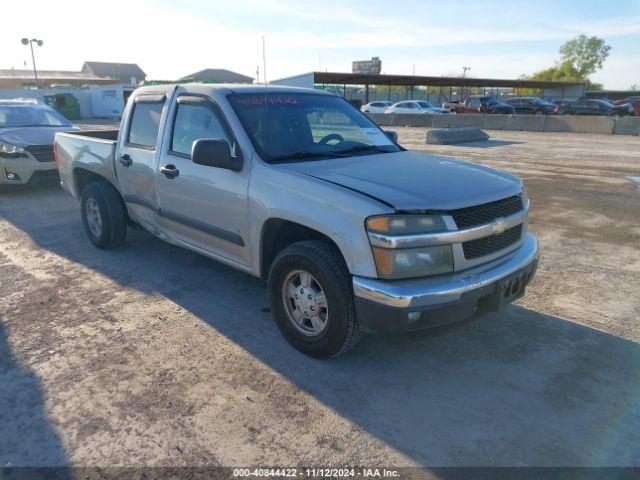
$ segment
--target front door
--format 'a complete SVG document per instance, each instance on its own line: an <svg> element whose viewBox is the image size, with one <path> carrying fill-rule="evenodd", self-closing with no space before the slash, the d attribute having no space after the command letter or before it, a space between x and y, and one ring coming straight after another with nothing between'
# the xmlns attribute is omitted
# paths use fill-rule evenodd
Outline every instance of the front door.
<svg viewBox="0 0 640 480"><path fill-rule="evenodd" d="M228 140L233 156L240 156L241 152L217 105L209 98L184 94L177 98L170 112L173 125L160 158L160 168L158 172L158 187L161 216L160 221L165 232L177 240L183 242L240 266L249 266L247 202L249 165L247 161L240 172L192 163L191 156L193 142L203 138L216 138Z"/></svg>

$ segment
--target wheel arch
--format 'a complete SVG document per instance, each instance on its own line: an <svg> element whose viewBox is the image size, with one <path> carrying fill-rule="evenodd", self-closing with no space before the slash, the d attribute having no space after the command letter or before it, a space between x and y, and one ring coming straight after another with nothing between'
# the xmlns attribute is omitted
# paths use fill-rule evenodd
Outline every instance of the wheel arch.
<svg viewBox="0 0 640 480"><path fill-rule="evenodd" d="M281 218L270 218L263 223L260 239L260 246L259 250L260 258L260 278L267 279L273 261L280 251L292 244L303 240L320 239L324 240L333 245L340 254L348 270L348 263L346 254L335 241L327 235L312 227L293 221Z"/></svg>
<svg viewBox="0 0 640 480"><path fill-rule="evenodd" d="M77 167L73 169L73 175L74 187L79 196L82 192L82 189L88 184L92 182L103 182L107 183L113 187L117 191L118 191L116 187L104 176L87 169L81 167Z"/></svg>

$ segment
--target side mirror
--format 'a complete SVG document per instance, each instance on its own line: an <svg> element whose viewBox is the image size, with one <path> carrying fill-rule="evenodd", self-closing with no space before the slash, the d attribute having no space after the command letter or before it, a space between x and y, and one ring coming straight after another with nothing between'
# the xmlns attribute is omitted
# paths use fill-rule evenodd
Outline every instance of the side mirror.
<svg viewBox="0 0 640 480"><path fill-rule="evenodd" d="M197 140L193 143L191 157L194 163L201 165L226 169L236 171L242 170L242 159L232 157L230 145L226 140L215 138L205 138Z"/></svg>
<svg viewBox="0 0 640 480"><path fill-rule="evenodd" d="M397 143L398 141L398 135L396 131L383 130L384 134L394 142Z"/></svg>

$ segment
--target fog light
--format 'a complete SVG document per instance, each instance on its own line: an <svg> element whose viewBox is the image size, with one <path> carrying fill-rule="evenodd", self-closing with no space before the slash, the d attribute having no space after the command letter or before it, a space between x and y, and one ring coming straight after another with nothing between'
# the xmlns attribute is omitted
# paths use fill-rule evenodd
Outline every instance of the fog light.
<svg viewBox="0 0 640 480"><path fill-rule="evenodd" d="M412 322L419 320L421 317L421 312L412 312L408 313L408 319L411 323Z"/></svg>
<svg viewBox="0 0 640 480"><path fill-rule="evenodd" d="M20 177L16 174L8 172L6 172L6 176L7 180L12 181L19 181L20 179Z"/></svg>

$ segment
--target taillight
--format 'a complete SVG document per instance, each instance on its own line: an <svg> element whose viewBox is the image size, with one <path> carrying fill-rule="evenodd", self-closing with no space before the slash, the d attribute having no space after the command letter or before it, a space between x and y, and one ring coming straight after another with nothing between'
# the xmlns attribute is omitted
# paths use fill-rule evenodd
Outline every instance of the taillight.
<svg viewBox="0 0 640 480"><path fill-rule="evenodd" d="M60 168L60 164L58 156L58 146L56 142L54 142L53 147L53 154L56 165L58 169Z"/></svg>

